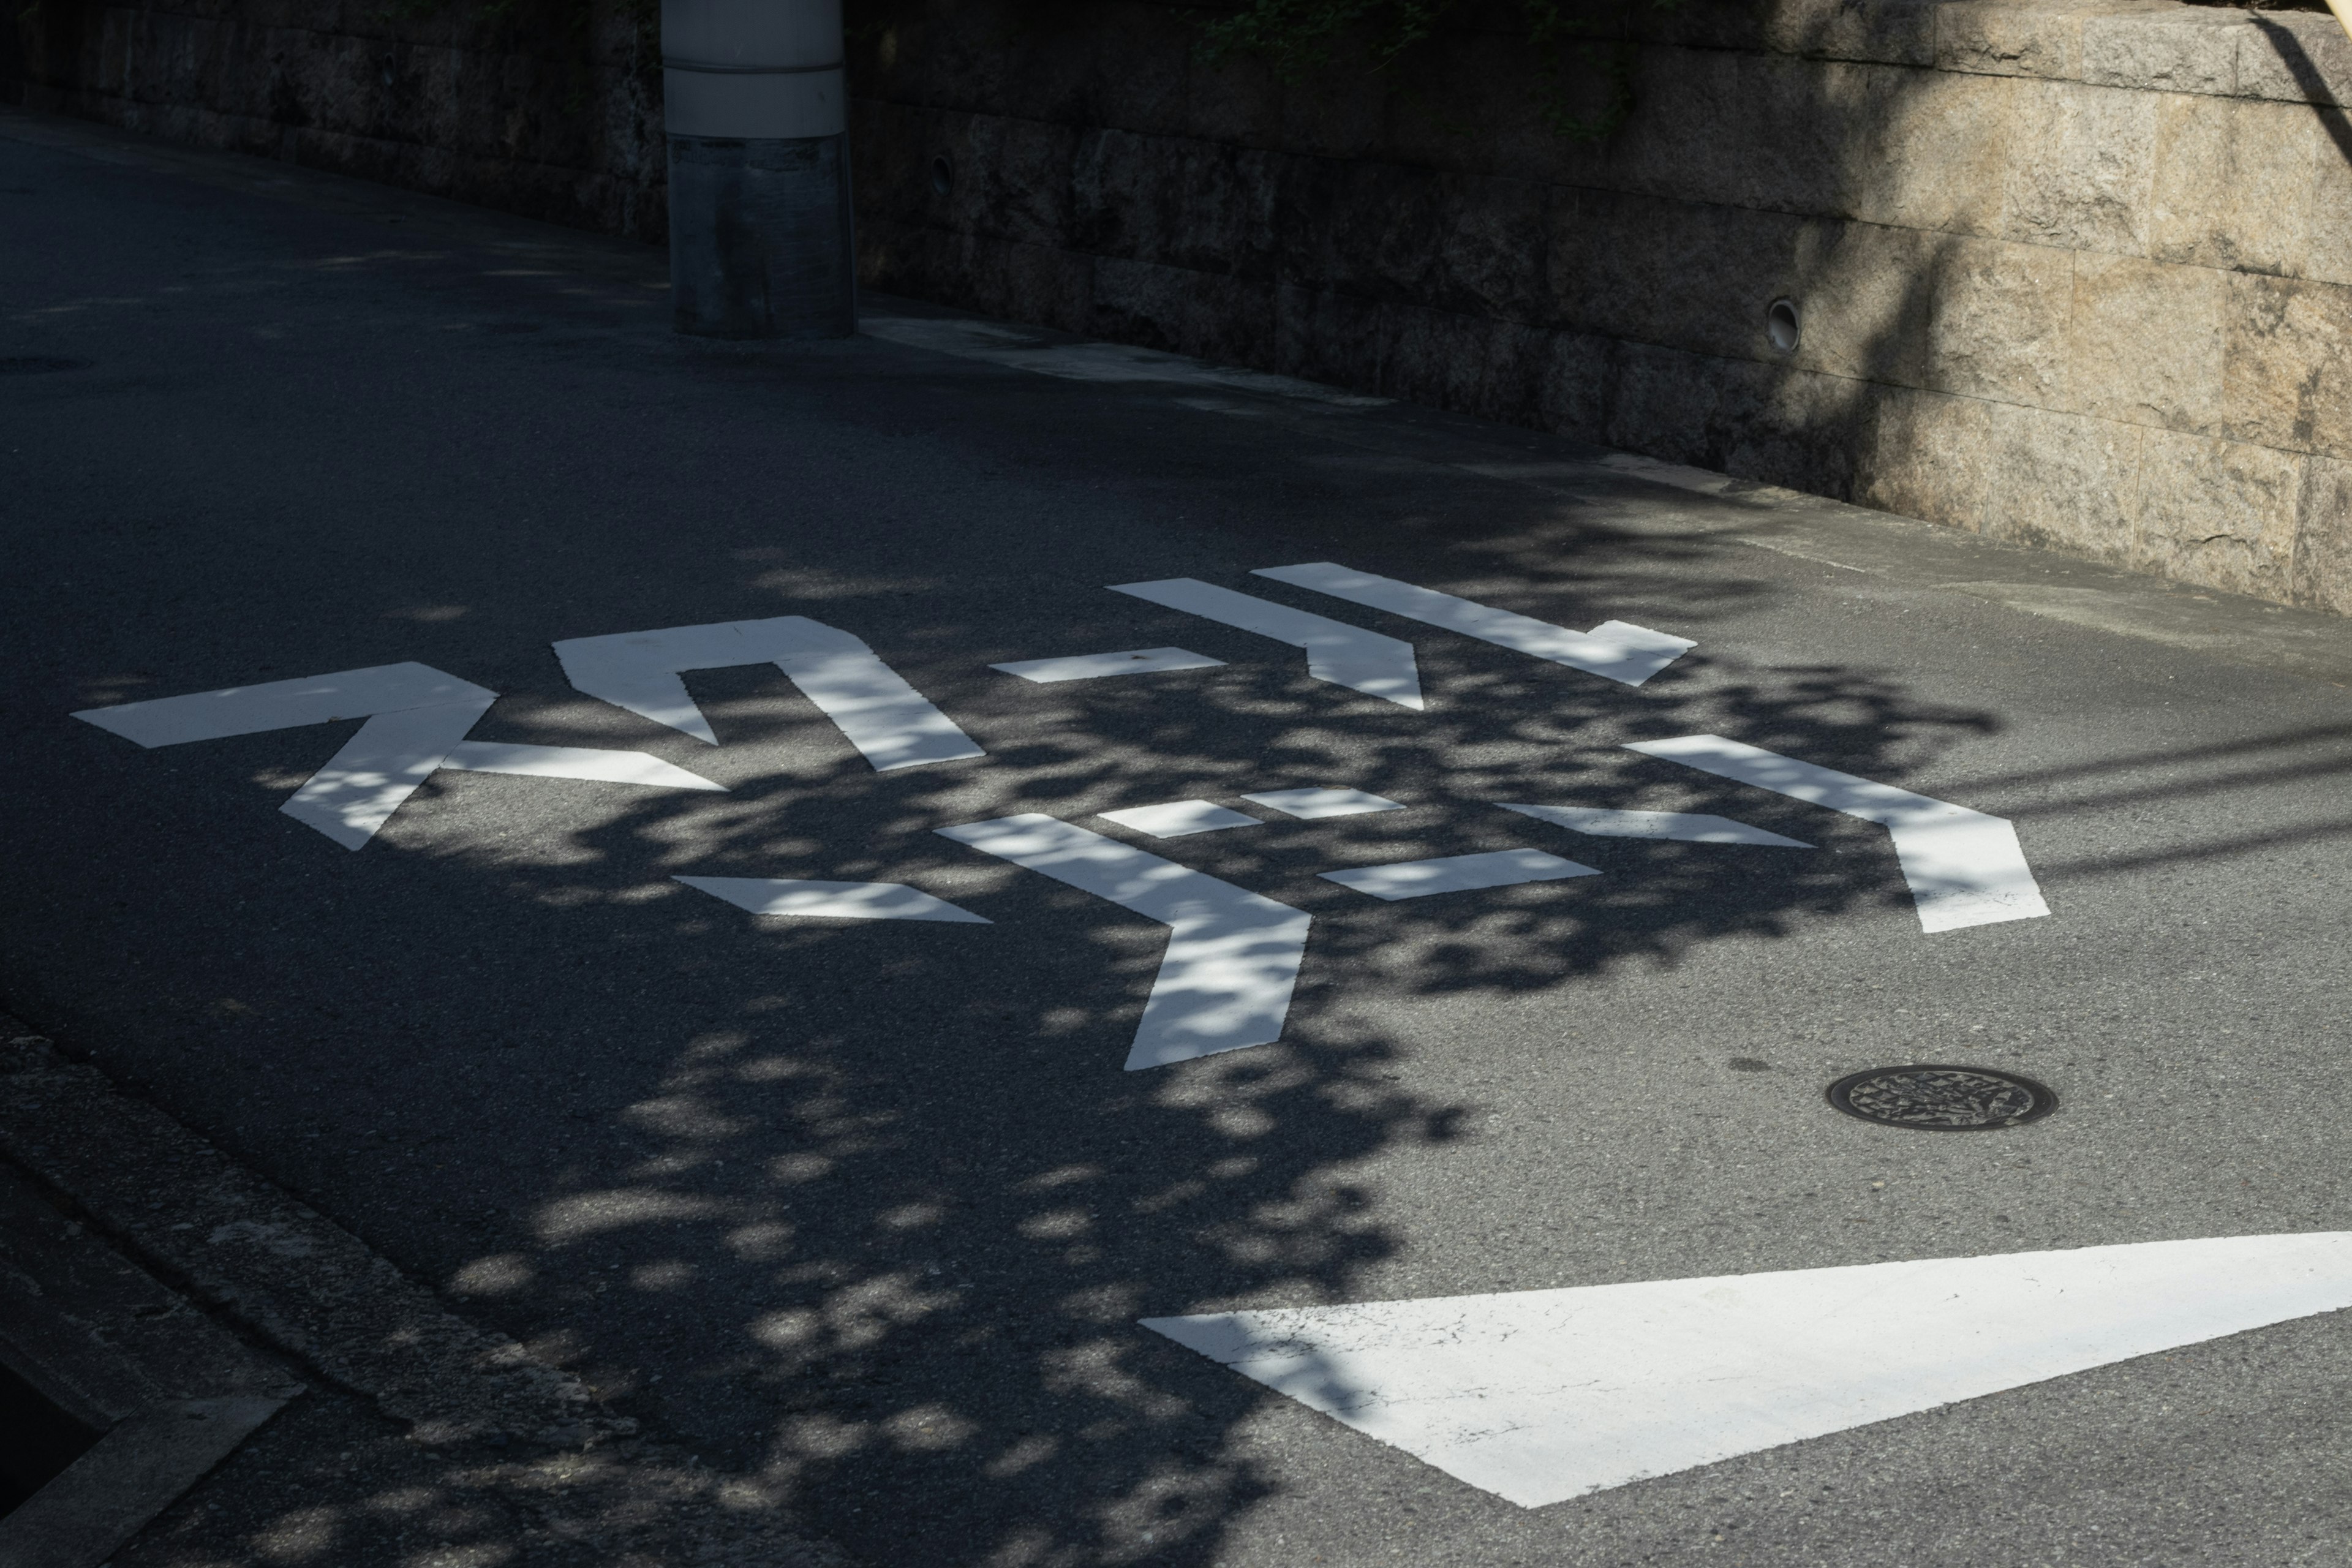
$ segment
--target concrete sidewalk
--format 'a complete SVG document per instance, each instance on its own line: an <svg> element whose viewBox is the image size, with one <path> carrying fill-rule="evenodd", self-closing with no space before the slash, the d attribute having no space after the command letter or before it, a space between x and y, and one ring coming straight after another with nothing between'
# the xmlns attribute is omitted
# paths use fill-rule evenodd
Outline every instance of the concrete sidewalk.
<svg viewBox="0 0 2352 1568"><path fill-rule="evenodd" d="M1588 1374L1527 1341L1426 1388L1431 1310L1467 1346L1545 1291L1689 1280L1738 1300L1815 1271L1953 1260L2053 1277L2095 1248L2352 1230L2343 1102L2352 623L2207 594L1508 428L880 300L860 340L788 348L695 344L668 334L653 252L349 183L12 113L0 130L0 513L21 586L8 624L0 1001L396 1271L429 1303L588 1395L602 1527L556 1532L490 1426L436 1447L346 1377L289 1407L122 1560L144 1563L774 1561L784 1549L668 1523L743 1509L876 1563L1001 1564L2332 1563L2348 1529L2341 1331L2322 1263L2293 1310L2242 1306L2252 1266L2192 1266L2136 1329L2085 1319L2062 1376L2029 1314L1979 1343L1890 1306L1837 1365L1895 1403L1819 1424L1820 1365L1665 1396L1713 1342L1643 1338ZM1960 1136L1843 1117L1822 1091L1852 1072L1955 1062L2048 1085L2056 1115ZM1565 1476L1604 1384L1652 1401L1604 1450L1690 1454L1556 1500L1490 1479L1496 1453ZM1202 1353L1141 1321L1356 1304L1394 1308L1279 1320L1323 1381ZM1001 667L1149 652L1131 673L1041 682ZM1938 860L1937 823L1978 847Z"/></svg>

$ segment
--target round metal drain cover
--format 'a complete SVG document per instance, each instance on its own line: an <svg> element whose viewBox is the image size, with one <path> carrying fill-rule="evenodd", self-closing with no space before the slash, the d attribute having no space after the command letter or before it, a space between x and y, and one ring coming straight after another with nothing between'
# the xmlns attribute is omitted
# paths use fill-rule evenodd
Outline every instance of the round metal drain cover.
<svg viewBox="0 0 2352 1568"><path fill-rule="evenodd" d="M92 362L51 356L0 357L0 374L27 374L62 372L89 368Z"/></svg>
<svg viewBox="0 0 2352 1568"><path fill-rule="evenodd" d="M2056 1107L2056 1097L2046 1086L2014 1075L1980 1068L1935 1064L1870 1069L1838 1079L1827 1091L1831 1104L1847 1114L1879 1124L1934 1131L1973 1131L2014 1126L2044 1116Z"/></svg>

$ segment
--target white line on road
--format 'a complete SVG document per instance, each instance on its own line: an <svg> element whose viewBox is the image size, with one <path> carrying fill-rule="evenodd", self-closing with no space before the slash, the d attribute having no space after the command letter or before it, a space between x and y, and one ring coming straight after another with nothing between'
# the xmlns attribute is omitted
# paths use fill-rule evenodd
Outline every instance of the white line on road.
<svg viewBox="0 0 2352 1568"><path fill-rule="evenodd" d="M1696 646L1695 641L1616 620L1607 621L1586 634L1450 595L1325 562L1257 570L1253 574L1435 626L1521 653L1637 687Z"/></svg>
<svg viewBox="0 0 2352 1568"><path fill-rule="evenodd" d="M1157 837L1166 838L1232 828L1265 825L1259 819L1217 805L1206 800L1192 799L1098 813L1101 818Z"/></svg>
<svg viewBox="0 0 2352 1568"><path fill-rule="evenodd" d="M1597 875L1597 868L1532 849L1516 848L1360 868L1319 874L1323 879L1387 901L1454 892Z"/></svg>
<svg viewBox="0 0 2352 1568"><path fill-rule="evenodd" d="M552 646L569 680L578 689L715 745L718 740L680 679L680 673L772 662L835 724L877 772L985 755L959 727L881 660L866 643L850 634L800 616L560 640Z"/></svg>
<svg viewBox="0 0 2352 1568"><path fill-rule="evenodd" d="M1923 930L1931 933L1990 923L2043 917L2050 913L2010 821L1711 734L1629 744L1627 748L1887 826Z"/></svg>
<svg viewBox="0 0 2352 1568"><path fill-rule="evenodd" d="M150 748L362 718L367 722L279 808L351 850L363 847L389 817L445 760L497 698L497 693L413 661L78 711L74 716Z"/></svg>
<svg viewBox="0 0 2352 1568"><path fill-rule="evenodd" d="M1506 809L1590 836L1662 839L1702 843L1739 844L1812 848L1812 845L1716 815L1497 803Z"/></svg>
<svg viewBox="0 0 2352 1568"><path fill-rule="evenodd" d="M726 787L642 752L467 741L451 749L441 766L455 770L635 784L725 793Z"/></svg>
<svg viewBox="0 0 2352 1568"><path fill-rule="evenodd" d="M1346 788L1299 788L1244 795L1240 797L1297 818L1309 820L1403 809L1401 804L1363 791Z"/></svg>
<svg viewBox="0 0 2352 1568"><path fill-rule="evenodd" d="M1423 707L1412 643L1190 578L1113 585L1112 590L1290 644L1307 651L1309 676L1417 710Z"/></svg>
<svg viewBox="0 0 2352 1568"><path fill-rule="evenodd" d="M2352 1306L2352 1232L2170 1241L1486 1295L1143 1320L1145 1326L1470 1484L1528 1508L2248 1330Z"/></svg>
<svg viewBox="0 0 2352 1568"><path fill-rule="evenodd" d="M1171 937L1125 1066L1132 1071L1278 1040L1303 960L1310 921L1307 913L1048 816L1025 814L935 830L940 834L1113 902L1171 928Z"/></svg>
<svg viewBox="0 0 2352 1568"><path fill-rule="evenodd" d="M1135 674L1223 667L1226 662L1171 647L1156 648L992 664L989 668L1036 683L1051 683Z"/></svg>
<svg viewBox="0 0 2352 1568"><path fill-rule="evenodd" d="M774 879L677 877L673 879L757 914L878 920L906 920L973 923L993 923L984 918L905 884Z"/></svg>

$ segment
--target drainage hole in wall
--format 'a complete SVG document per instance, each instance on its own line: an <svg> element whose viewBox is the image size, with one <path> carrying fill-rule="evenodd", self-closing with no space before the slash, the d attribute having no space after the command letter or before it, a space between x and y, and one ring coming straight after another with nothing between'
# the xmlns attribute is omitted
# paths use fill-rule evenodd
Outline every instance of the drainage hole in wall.
<svg viewBox="0 0 2352 1568"><path fill-rule="evenodd" d="M79 1458L95 1443L100 1434L63 1411L12 1370L0 1365L0 1515L15 1510Z"/></svg>
<svg viewBox="0 0 2352 1568"><path fill-rule="evenodd" d="M0 374L30 374L69 371L90 368L92 362L51 356L0 357Z"/></svg>
<svg viewBox="0 0 2352 1568"><path fill-rule="evenodd" d="M2047 1087L2015 1075L1979 1068L1931 1065L1870 1069L1843 1078L1828 1087L1827 1097L1835 1108L1850 1115L1879 1124L1932 1131L1967 1131L2014 1126L2041 1118L2055 1108L2057 1097Z"/></svg>
<svg viewBox="0 0 2352 1568"><path fill-rule="evenodd" d="M930 178L932 187L936 194L944 196L951 192L954 181L954 167L950 158L944 153L934 156L930 163Z"/></svg>
<svg viewBox="0 0 2352 1568"><path fill-rule="evenodd" d="M1784 298L1774 300L1768 309L1766 322L1768 334L1774 347L1782 352L1791 352L1797 347L1801 338L1801 319L1799 308L1793 300Z"/></svg>

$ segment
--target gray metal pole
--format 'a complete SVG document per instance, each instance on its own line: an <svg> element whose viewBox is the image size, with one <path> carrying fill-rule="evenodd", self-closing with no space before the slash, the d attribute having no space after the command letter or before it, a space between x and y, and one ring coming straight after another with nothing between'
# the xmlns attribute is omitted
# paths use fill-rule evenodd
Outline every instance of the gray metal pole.
<svg viewBox="0 0 2352 1568"><path fill-rule="evenodd" d="M672 292L677 331L722 338L839 337L856 331L854 244L845 131L845 89L840 0L662 0L662 16Z"/></svg>

